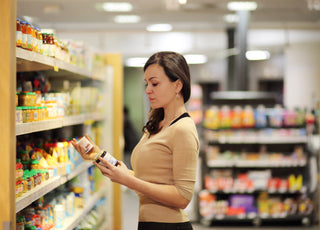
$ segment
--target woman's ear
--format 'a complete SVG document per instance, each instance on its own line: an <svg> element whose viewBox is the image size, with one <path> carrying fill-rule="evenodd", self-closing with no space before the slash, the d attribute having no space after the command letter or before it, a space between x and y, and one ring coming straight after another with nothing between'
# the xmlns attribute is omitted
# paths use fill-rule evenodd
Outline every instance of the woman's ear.
<svg viewBox="0 0 320 230"><path fill-rule="evenodd" d="M176 93L179 93L181 90L183 86L183 84L179 78L177 81L176 79Z"/></svg>

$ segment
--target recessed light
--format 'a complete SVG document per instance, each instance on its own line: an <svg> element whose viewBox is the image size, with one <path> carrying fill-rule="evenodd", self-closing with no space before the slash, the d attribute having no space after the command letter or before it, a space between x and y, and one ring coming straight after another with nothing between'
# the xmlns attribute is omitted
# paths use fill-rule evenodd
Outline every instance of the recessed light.
<svg viewBox="0 0 320 230"><path fill-rule="evenodd" d="M123 24L128 23L137 23L141 20L140 16L136 15L117 15L116 17L115 15L114 21L117 23Z"/></svg>
<svg viewBox="0 0 320 230"><path fill-rule="evenodd" d="M249 60L266 60L270 58L270 53L268 51L260 50L250 50L252 51L247 51L246 54L246 58Z"/></svg>
<svg viewBox="0 0 320 230"><path fill-rule="evenodd" d="M128 12L133 10L133 7L131 3L127 2L105 2L101 3L97 3L96 5L96 9L99 10L103 10L109 12Z"/></svg>
<svg viewBox="0 0 320 230"><path fill-rule="evenodd" d="M229 10L236 11L251 11L256 10L257 6L257 3L252 1L237 1L233 2L229 2L227 6Z"/></svg>
<svg viewBox="0 0 320 230"><path fill-rule="evenodd" d="M172 26L169 24L153 24L146 27L147 31L152 32L165 32L170 31L172 30Z"/></svg>

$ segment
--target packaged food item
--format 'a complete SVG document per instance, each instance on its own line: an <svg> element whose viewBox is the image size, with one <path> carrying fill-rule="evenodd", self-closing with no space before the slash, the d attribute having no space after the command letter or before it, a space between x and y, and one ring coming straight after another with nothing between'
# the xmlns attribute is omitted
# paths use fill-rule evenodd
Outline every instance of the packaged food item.
<svg viewBox="0 0 320 230"><path fill-rule="evenodd" d="M27 49L27 35L26 26L26 22L24 21L20 21L21 28L22 34L22 43L21 47L25 49Z"/></svg>
<svg viewBox="0 0 320 230"><path fill-rule="evenodd" d="M219 114L220 120L219 118L220 122L220 128L226 129L231 128L232 122L230 107L226 105L225 105L221 107Z"/></svg>
<svg viewBox="0 0 320 230"><path fill-rule="evenodd" d="M16 21L16 45L17 47L21 47L22 45L22 34L21 23L20 19L17 18Z"/></svg>
<svg viewBox="0 0 320 230"><path fill-rule="evenodd" d="M22 111L22 107L18 106L17 108L16 106L16 123L18 124L23 123Z"/></svg>
<svg viewBox="0 0 320 230"><path fill-rule="evenodd" d="M30 23L26 22L26 27L27 41L27 45L26 49L30 51L32 51L33 50L32 41L33 40L32 35L32 27Z"/></svg>
<svg viewBox="0 0 320 230"><path fill-rule="evenodd" d="M235 106L233 110L232 111L232 128L241 128L242 126L242 108L239 106Z"/></svg>
<svg viewBox="0 0 320 230"><path fill-rule="evenodd" d="M267 125L267 119L266 110L264 105L258 105L258 106L255 111L255 127L258 128L265 128Z"/></svg>
<svg viewBox="0 0 320 230"><path fill-rule="evenodd" d="M95 158L95 162L101 165L106 166L97 158L100 157L106 160L113 165L116 166L119 164L118 160L115 159L111 154L104 150L101 151L101 152L97 154Z"/></svg>
<svg viewBox="0 0 320 230"><path fill-rule="evenodd" d="M244 108L243 112L242 115L243 113L242 119L242 123L244 128L253 128L255 126L255 122L253 108L251 106L247 105Z"/></svg>
<svg viewBox="0 0 320 230"><path fill-rule="evenodd" d="M78 143L85 151L85 153L89 153L93 148L94 147L93 144L90 143L88 139L84 136L78 141Z"/></svg>

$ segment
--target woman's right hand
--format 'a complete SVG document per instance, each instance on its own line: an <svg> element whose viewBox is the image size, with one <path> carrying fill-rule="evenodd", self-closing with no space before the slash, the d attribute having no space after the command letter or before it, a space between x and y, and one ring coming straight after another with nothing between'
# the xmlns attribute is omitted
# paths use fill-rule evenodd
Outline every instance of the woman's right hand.
<svg viewBox="0 0 320 230"><path fill-rule="evenodd" d="M89 138L87 134L85 136L93 146L93 148L87 153L85 153L85 149L80 145L78 144L77 140L73 138L71 141L71 143L79 154L80 154L83 159L88 160L94 160L96 155L101 151L99 147Z"/></svg>

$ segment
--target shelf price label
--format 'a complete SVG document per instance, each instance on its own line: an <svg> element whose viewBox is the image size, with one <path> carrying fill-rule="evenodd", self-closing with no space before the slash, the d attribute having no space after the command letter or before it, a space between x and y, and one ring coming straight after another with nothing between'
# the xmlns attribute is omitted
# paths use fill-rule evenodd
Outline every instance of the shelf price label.
<svg viewBox="0 0 320 230"><path fill-rule="evenodd" d="M55 65L54 64L54 68L53 66L55 72L59 72L59 67Z"/></svg>

